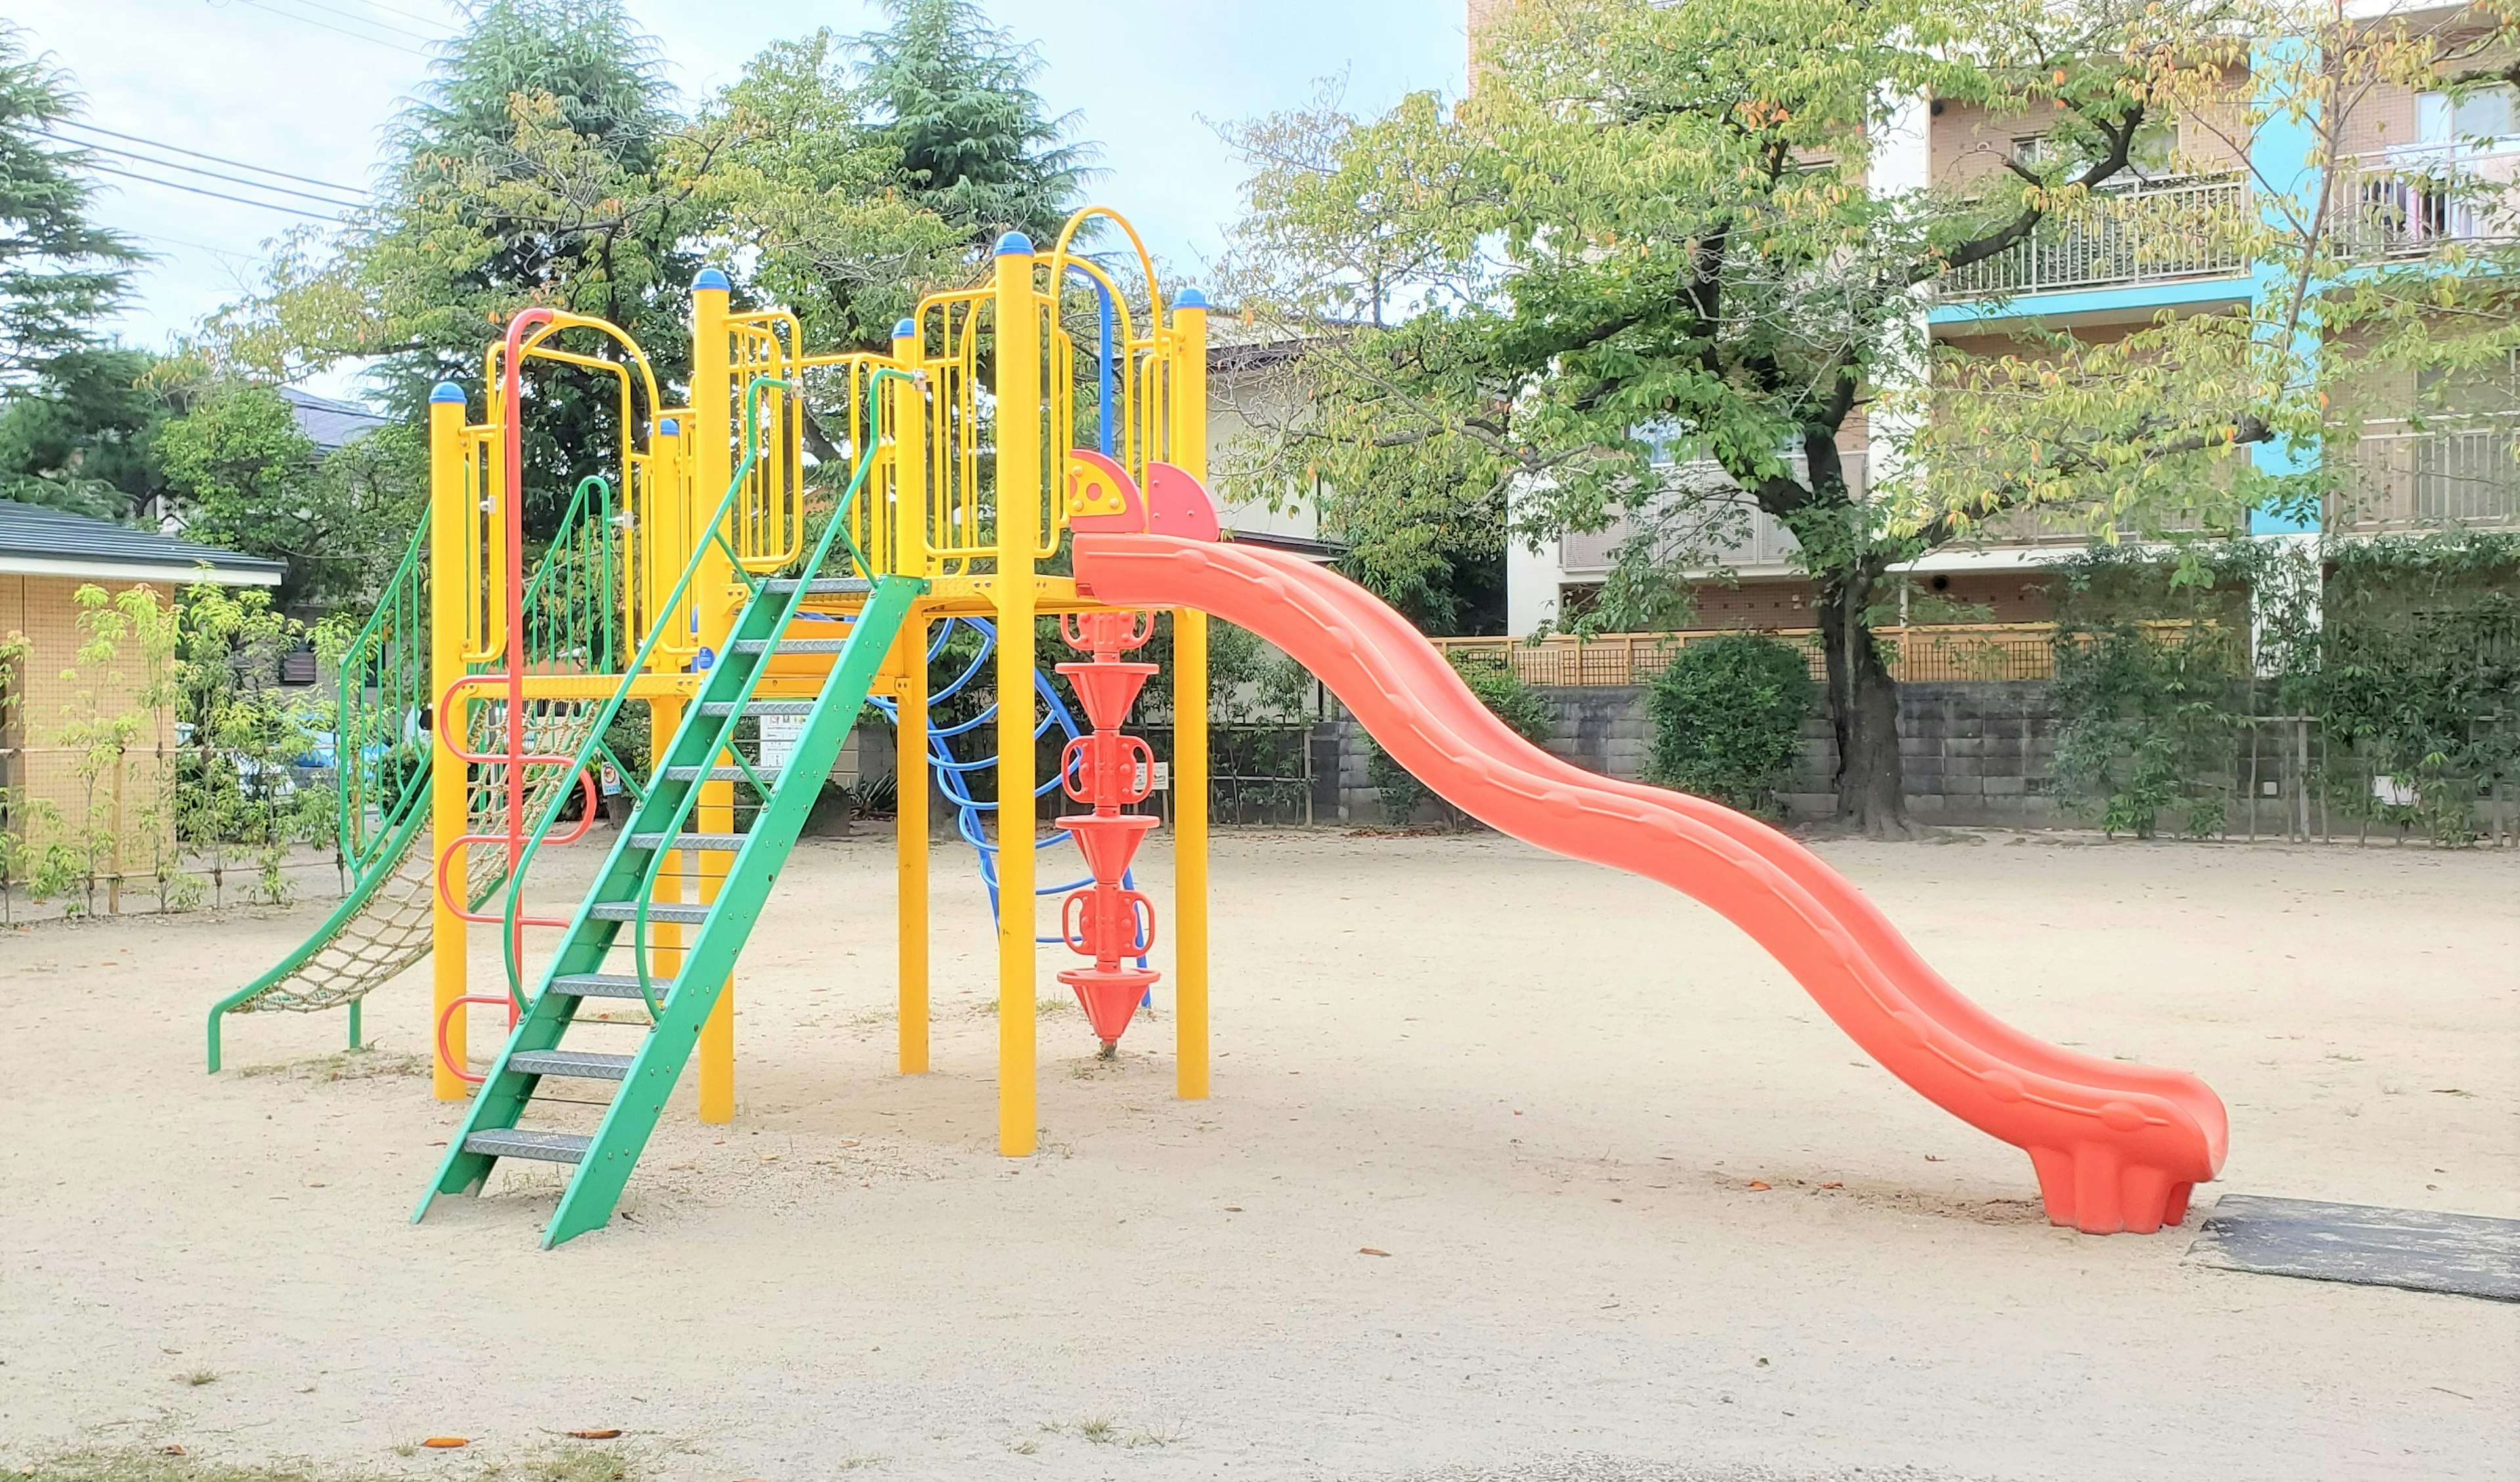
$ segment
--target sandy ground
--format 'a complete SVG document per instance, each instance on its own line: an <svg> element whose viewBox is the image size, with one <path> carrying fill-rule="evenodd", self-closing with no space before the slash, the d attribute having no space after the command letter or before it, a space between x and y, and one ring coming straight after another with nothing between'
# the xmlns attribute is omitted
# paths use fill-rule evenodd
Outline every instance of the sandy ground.
<svg viewBox="0 0 2520 1482"><path fill-rule="evenodd" d="M1662 888L1485 837L1239 835L1218 848L1215 1099L1174 1100L1167 1016L1141 1025L1104 1068L1074 1010L1044 1016L1043 1154L1024 1163L995 1157L984 911L964 858L939 855L935 1074L892 1074L890 851L879 838L808 842L785 876L743 970L741 1113L731 1129L697 1124L687 1082L612 1228L549 1254L535 1248L557 1184L534 1168L407 1224L456 1116L417 1077L426 986L418 973L370 1000L375 1054L334 1077L340 1016L247 1018L230 1030L231 1074L201 1074L202 1010L306 931L320 907L214 920L46 925L0 940L0 1461L96 1442L427 1472L531 1453L569 1428L614 1426L668 1478L1249 1478L1876 1476L2198 1479L2520 1477L2520 1306L2239 1275L2182 1263L2191 1233L2089 1238L2042 1223L2026 1158L1947 1117L1873 1066L1736 932ZM2199 1069L2233 1108L2228 1190L2520 1217L2520 859L2508 854L2081 844L1998 837L1962 845L1823 845L1962 988L2028 1030L2094 1051ZM475 1441L452 1461L408 1444L450 1432Z"/></svg>

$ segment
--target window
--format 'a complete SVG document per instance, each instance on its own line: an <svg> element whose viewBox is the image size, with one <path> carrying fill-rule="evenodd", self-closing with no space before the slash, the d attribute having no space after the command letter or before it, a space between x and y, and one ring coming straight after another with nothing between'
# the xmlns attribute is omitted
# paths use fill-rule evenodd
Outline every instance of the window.
<svg viewBox="0 0 2520 1482"><path fill-rule="evenodd" d="M2485 147L2494 148L2520 143L2520 94L2506 84L2474 90L2454 100L2445 92L2421 92L2417 98L2417 143L2422 146L2436 148Z"/></svg>
<svg viewBox="0 0 2520 1482"><path fill-rule="evenodd" d="M2112 178L2111 185L2163 179L2180 173L2179 133L2176 120L2148 119L2138 125L2130 147L2128 168ZM2050 135L2016 137L2012 142L2012 157L2022 164L2038 170L2080 168L2086 161L2088 151L2080 147L2070 148Z"/></svg>

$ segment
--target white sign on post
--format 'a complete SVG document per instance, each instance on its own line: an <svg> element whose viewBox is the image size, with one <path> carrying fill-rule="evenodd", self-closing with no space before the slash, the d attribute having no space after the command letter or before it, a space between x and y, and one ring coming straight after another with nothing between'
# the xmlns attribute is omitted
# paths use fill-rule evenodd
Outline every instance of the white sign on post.
<svg viewBox="0 0 2520 1482"><path fill-rule="evenodd" d="M764 774L773 774L783 771L792 756L805 723L805 718L800 716L765 715L758 718L759 736L759 764Z"/></svg>
<svg viewBox="0 0 2520 1482"><path fill-rule="evenodd" d="M1141 793L1169 791L1169 763L1139 760L1134 763L1132 791ZM1148 770L1150 765L1152 770L1151 782Z"/></svg>

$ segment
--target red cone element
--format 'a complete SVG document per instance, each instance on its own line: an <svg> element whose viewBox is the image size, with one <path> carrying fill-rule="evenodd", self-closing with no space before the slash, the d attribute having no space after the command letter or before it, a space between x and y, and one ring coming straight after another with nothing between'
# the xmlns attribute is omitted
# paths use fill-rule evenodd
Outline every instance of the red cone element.
<svg viewBox="0 0 2520 1482"><path fill-rule="evenodd" d="M1073 833L1095 880L1103 884L1119 884L1147 832L1160 822L1154 815L1115 814L1067 815L1057 819L1058 826Z"/></svg>
<svg viewBox="0 0 2520 1482"><path fill-rule="evenodd" d="M1078 693L1097 731L1117 731L1148 677L1156 673L1156 665L1144 663L1059 663L1056 671L1067 677Z"/></svg>
<svg viewBox="0 0 2520 1482"><path fill-rule="evenodd" d="M1159 974L1150 970L1131 968L1105 968L1098 966L1063 970L1057 976L1073 988L1098 1038L1107 1045L1116 1043L1130 1024L1135 1010Z"/></svg>

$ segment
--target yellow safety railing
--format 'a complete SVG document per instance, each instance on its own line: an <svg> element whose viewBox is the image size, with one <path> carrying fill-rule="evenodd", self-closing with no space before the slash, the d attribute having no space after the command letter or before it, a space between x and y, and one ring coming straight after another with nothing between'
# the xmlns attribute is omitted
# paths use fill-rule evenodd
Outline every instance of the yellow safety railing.
<svg viewBox="0 0 2520 1482"><path fill-rule="evenodd" d="M640 346L620 328L598 318L562 312L532 333L519 348L520 358L573 367L611 382L620 460L615 485L629 501L633 552L649 538L638 531L638 491L648 483L654 452L641 449L636 433L643 413L653 423L661 402L652 367ZM463 429L463 474L471 515L465 525L467 569L478 574L505 571L513 554L506 550L504 433L512 409L505 405L504 342L493 342L483 353L483 375L488 393L485 422ZM465 606L463 659L470 665L500 662L506 651L505 612L497 581L477 581ZM645 636L637 583L624 581L621 593L623 625L633 644ZM569 331L586 331L616 352L616 359L563 348L552 341ZM673 569L679 571L681 558L673 555Z"/></svg>
<svg viewBox="0 0 2520 1482"><path fill-rule="evenodd" d="M760 455L748 470L729 532L742 567L753 574L770 574L794 561L803 551L806 519L803 472L803 411L794 375L800 364L801 329L793 314L777 310L727 316L731 384L740 391L759 378L787 382L790 390L762 398L759 407ZM729 428L741 421L735 408L729 407Z"/></svg>

